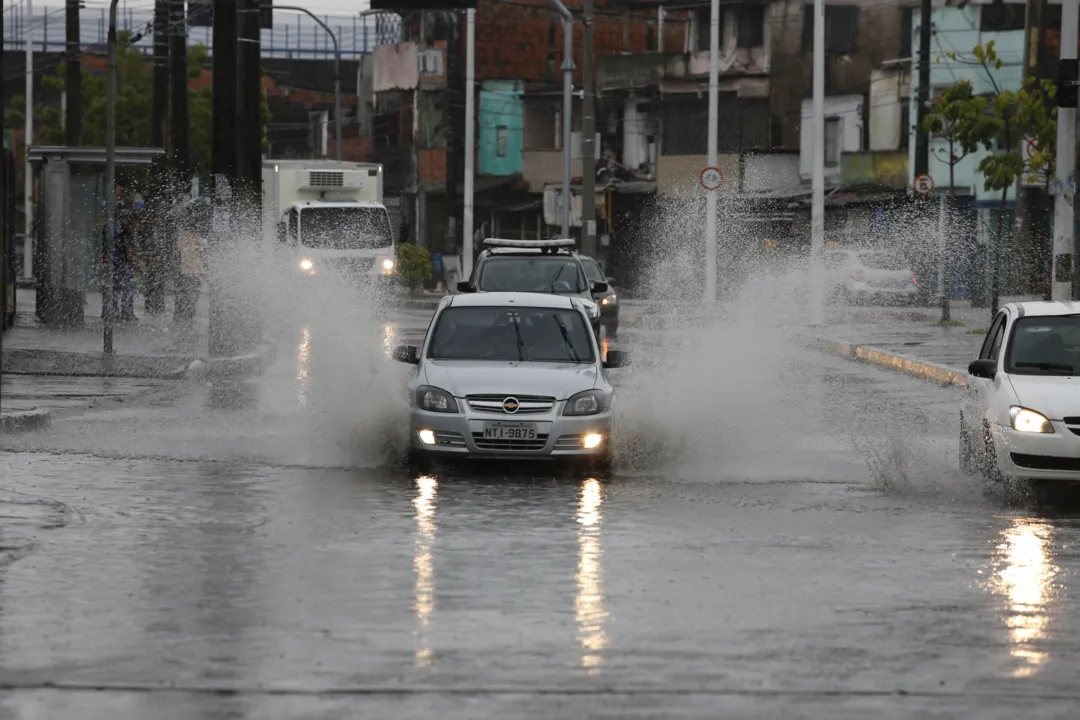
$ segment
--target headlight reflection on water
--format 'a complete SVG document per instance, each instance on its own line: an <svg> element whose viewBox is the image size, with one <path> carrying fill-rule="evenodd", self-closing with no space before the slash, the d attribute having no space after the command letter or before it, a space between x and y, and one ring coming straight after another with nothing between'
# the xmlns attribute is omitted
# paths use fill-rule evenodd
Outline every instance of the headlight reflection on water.
<svg viewBox="0 0 1080 720"><path fill-rule="evenodd" d="M418 622L417 635L418 644L414 656L414 661L417 666L424 667L430 666L434 660L434 652L430 642L429 632L435 608L434 596L435 586L433 555L433 548L437 527L435 518L438 484L434 477L422 476L416 479L417 493L413 501L417 532L414 548L413 568L415 577L414 586L414 611Z"/></svg>
<svg viewBox="0 0 1080 720"><path fill-rule="evenodd" d="M577 515L579 548L578 567L576 577L577 591L575 601L575 614L578 626L578 638L581 649L581 664L591 674L599 673L603 660L602 652L608 641L605 631L605 625L608 615L604 600L602 565L602 548L600 544L602 489L598 480L591 478L583 482Z"/></svg>
<svg viewBox="0 0 1080 720"><path fill-rule="evenodd" d="M310 370L311 348L311 328L305 327L302 332L300 342L297 348L297 380L299 384L297 400L301 409L307 409L310 399Z"/></svg>
<svg viewBox="0 0 1080 720"><path fill-rule="evenodd" d="M997 570L991 578L991 589L1007 599L1006 626L1008 630L1011 656L1020 662L1011 675L1015 677L1030 677L1047 661L1048 653L1038 649L1038 645L1048 639L1048 607L1054 591L1053 581L1059 570L1052 563L1050 552L1053 528L1045 522L1018 517L1010 527L1002 531L1002 540L995 555Z"/></svg>

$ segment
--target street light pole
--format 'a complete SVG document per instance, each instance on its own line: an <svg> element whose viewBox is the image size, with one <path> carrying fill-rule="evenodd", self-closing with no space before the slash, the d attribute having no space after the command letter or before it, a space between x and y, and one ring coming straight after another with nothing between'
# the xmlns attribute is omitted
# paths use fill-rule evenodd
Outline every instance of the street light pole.
<svg viewBox="0 0 1080 720"><path fill-rule="evenodd" d="M470 278L472 267L474 211L475 131L475 8L468 8L466 12L466 57L465 110L464 165L465 169L464 186L462 277Z"/></svg>
<svg viewBox="0 0 1080 720"><path fill-rule="evenodd" d="M718 104L719 86L719 31L720 5L719 0L712 0L710 8L710 55L709 78L709 99L707 133L707 166L715 169L717 162ZM704 304L708 309L716 304L717 247L717 188L711 186L707 191L706 219Z"/></svg>
<svg viewBox="0 0 1080 720"><path fill-rule="evenodd" d="M813 149L811 227L811 304L815 325L824 324L824 287L823 266L824 242L824 148L825 120L824 116L825 74L825 0L814 0L812 111L812 145Z"/></svg>
<svg viewBox="0 0 1080 720"><path fill-rule="evenodd" d="M552 4L561 15L564 29L564 61L563 65L564 75L563 124L562 132L563 138L563 164L562 197L563 201L561 225L561 238L570 238L570 223L572 200L570 188L571 168L571 129L573 73L574 67L572 45L573 47L573 17L561 0L550 0Z"/></svg>
<svg viewBox="0 0 1080 720"><path fill-rule="evenodd" d="M308 9L298 6L274 6L273 10L280 10L300 12L307 15L322 28L330 37L334 46L335 65L334 72L335 98L335 116L336 150L337 160L343 160L342 151L341 96L341 58L338 40L336 36L329 26Z"/></svg>
<svg viewBox="0 0 1080 720"><path fill-rule="evenodd" d="M26 12L24 26L26 62L25 89L25 125L24 140L25 150L24 181L24 261L23 265L24 277L28 279L33 277L33 245L32 230L33 226L32 183L32 171L28 151L33 142L34 103L33 84L34 77L33 66L33 49L34 37L32 0L25 0Z"/></svg>
<svg viewBox="0 0 1080 720"><path fill-rule="evenodd" d="M106 224L105 250L106 280L103 295L104 310L103 315L103 353L110 357L113 353L113 331L115 312L113 293L115 280L115 204L116 200L115 179L117 67L117 33L116 29L118 0L111 0L109 13L107 79L106 133Z"/></svg>

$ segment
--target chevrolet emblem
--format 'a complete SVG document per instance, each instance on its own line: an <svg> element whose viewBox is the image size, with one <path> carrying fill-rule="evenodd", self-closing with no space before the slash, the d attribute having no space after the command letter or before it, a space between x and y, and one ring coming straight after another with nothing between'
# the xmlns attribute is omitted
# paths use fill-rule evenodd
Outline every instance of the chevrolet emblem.
<svg viewBox="0 0 1080 720"><path fill-rule="evenodd" d="M502 406L505 412L511 414L516 413L518 410L520 405L518 399L511 397L507 397L504 401Z"/></svg>

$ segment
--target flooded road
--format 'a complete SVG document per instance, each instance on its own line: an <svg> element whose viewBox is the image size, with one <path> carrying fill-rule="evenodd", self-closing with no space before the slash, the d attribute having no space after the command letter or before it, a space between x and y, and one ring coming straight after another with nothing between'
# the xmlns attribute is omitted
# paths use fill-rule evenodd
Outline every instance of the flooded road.
<svg viewBox="0 0 1080 720"><path fill-rule="evenodd" d="M733 379L709 378L720 421L708 420L678 387L659 385L686 419L632 392L629 409L664 420L669 461L649 463L643 454L625 453L612 478L553 477L541 467L516 477L468 472L413 478L393 466L397 367L378 365L379 348L416 335L427 324L420 319L373 330L364 354L320 353L332 339L299 329L271 374L224 401L212 387L191 387L57 418L45 433L0 437L0 717L157 718L880 717L1064 717L1079 701L1080 615L1078 611L1080 515L1062 501L1005 503L956 470L956 391L807 352L787 354L772 384L739 382L739 359L726 361ZM624 344L640 354L659 341L627 334ZM650 424L633 426L634 443L647 445Z"/></svg>

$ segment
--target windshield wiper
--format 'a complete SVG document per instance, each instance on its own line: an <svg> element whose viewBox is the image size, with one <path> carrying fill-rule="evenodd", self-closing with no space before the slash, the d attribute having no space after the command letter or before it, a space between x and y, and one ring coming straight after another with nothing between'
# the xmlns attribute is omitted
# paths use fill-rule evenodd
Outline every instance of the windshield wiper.
<svg viewBox="0 0 1080 720"><path fill-rule="evenodd" d="M1070 373L1074 373L1074 366L1054 363L1036 362L1015 362L1013 366L1020 368L1036 368L1045 371L1054 371Z"/></svg>
<svg viewBox="0 0 1080 720"><path fill-rule="evenodd" d="M580 361L569 335L566 327L561 318L557 315L553 315L552 317L559 327L564 344L571 358L572 362L579 363Z"/></svg>
<svg viewBox="0 0 1080 720"><path fill-rule="evenodd" d="M567 264L563 264L559 271L553 279L550 285L550 289L552 294L557 294L555 287L556 282L558 281L562 274L568 266Z"/></svg>
<svg viewBox="0 0 1080 720"><path fill-rule="evenodd" d="M517 340L517 348L519 357L519 361L524 361L523 350L524 342L520 331L519 322L516 316L513 319L513 323Z"/></svg>

